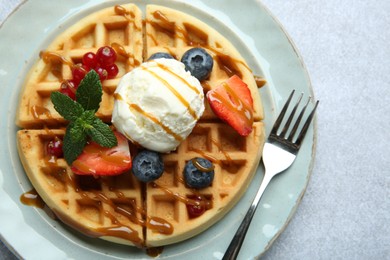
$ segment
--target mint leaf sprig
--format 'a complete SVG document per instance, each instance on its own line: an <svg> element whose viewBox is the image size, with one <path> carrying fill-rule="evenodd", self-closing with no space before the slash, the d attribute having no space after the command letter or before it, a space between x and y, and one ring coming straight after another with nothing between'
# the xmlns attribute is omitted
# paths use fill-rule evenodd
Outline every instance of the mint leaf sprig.
<svg viewBox="0 0 390 260"><path fill-rule="evenodd" d="M63 142L63 146L64 158L70 166L82 152L89 139L104 147L110 148L117 145L117 140L113 132L108 125L98 118L95 114L99 108L102 97L102 86L98 75L93 69L87 73L77 89L76 94L76 102L69 97L59 92L51 92L51 100L54 105L55 110L69 122L66 131Z"/></svg>

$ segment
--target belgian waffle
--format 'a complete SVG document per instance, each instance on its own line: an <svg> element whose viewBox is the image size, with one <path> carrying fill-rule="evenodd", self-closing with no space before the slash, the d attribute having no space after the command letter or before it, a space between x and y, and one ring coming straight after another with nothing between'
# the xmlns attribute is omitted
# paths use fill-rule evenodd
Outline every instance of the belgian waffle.
<svg viewBox="0 0 390 260"><path fill-rule="evenodd" d="M96 114L105 121L110 123L114 99L113 94L120 79L124 74L140 64L143 59L142 55L143 51L142 12L134 5L124 5L105 9L92 14L79 21L56 38L40 55L41 57L30 71L26 79L19 106L19 110L17 116L17 125L23 128L41 128L45 126L54 128L66 124L63 118L58 114L50 100L50 93L53 91L59 91L62 80L72 78L72 72L69 63L74 64L80 63L83 55L88 51L96 52L99 47L116 43L120 48L117 63L119 70L117 77L103 82L103 95L99 110Z"/></svg>
<svg viewBox="0 0 390 260"><path fill-rule="evenodd" d="M261 150L264 140L263 113L261 101L254 78L245 61L231 43L215 30L197 19L179 11L156 5L147 5L144 19L140 11L133 3L121 6L110 7L89 15L62 33L50 44L27 76L21 96L16 123L22 129L18 131L17 140L20 158L28 176L37 192L60 220L87 235L125 244L140 246L160 246L175 243L196 235L211 226L235 205L248 186L255 172L261 156ZM114 99L113 94L120 77L138 65L152 54L159 51L168 52L179 60L185 51L195 46L203 46L212 56L215 63L210 78L202 83L205 92L216 87L233 74L239 75L248 85L254 101L254 123L252 133L246 137L239 136L235 131L216 117L206 102L206 110L189 137L172 153L162 155L165 167L162 177L152 183L144 184L139 183L130 172L114 177L103 177L97 178L74 175L64 159L49 157L45 151L46 144L55 137L62 139L66 122L54 109L50 101L50 93L59 89L62 80L71 77L70 63L78 63L83 54L89 51L96 51L100 46L114 44L120 46L117 64L120 69L118 77L103 82L103 98L97 115L105 121L110 122ZM215 164L215 178L211 186L197 191L185 186L182 175L185 163L195 157L205 157ZM186 208L199 202L193 199L194 195L202 198L201 205L206 207L206 211L200 216L192 218ZM48 60L44 53L55 53ZM130 144L131 150L136 152L137 146Z"/></svg>

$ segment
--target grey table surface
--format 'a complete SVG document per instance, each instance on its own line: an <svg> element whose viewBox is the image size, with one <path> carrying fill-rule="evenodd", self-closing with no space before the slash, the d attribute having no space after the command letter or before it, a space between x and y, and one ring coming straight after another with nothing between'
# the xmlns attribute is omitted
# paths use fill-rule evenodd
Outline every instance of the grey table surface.
<svg viewBox="0 0 390 260"><path fill-rule="evenodd" d="M313 86L315 95L321 102L317 115L318 139L315 166L305 195L289 225L263 257L265 259L390 259L390 109L390 15L390 0L369 1L363 0L261 0L282 24L295 43L307 67ZM0 0L0 24L17 6L22 0ZM0 242L0 259L16 259L4 245Z"/></svg>

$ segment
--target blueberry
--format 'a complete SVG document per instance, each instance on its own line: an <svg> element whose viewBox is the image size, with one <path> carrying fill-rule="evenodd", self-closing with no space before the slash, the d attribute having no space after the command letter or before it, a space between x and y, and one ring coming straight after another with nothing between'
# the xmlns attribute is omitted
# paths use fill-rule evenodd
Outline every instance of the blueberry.
<svg viewBox="0 0 390 260"><path fill-rule="evenodd" d="M188 71L195 77L200 81L207 79L210 75L211 71L213 67L213 59L204 49L200 48L192 48L185 52L183 56L182 57L181 62L185 64L185 69Z"/></svg>
<svg viewBox="0 0 390 260"><path fill-rule="evenodd" d="M211 184L214 178L214 167L212 163L210 161L203 158L199 158L197 157L187 162L184 169L184 179L186 183L190 188L194 188L199 189L207 187ZM194 163L197 164L201 164L199 165L194 165Z"/></svg>
<svg viewBox="0 0 390 260"><path fill-rule="evenodd" d="M159 52L152 54L149 58L148 60L158 59L159 58L174 59L174 57L168 53L160 52Z"/></svg>
<svg viewBox="0 0 390 260"><path fill-rule="evenodd" d="M164 167L162 159L159 153L152 151L147 150L143 150L136 155L133 160L133 166L132 170L134 174L137 179L143 182L149 182L158 179L162 174L164 170Z"/></svg>

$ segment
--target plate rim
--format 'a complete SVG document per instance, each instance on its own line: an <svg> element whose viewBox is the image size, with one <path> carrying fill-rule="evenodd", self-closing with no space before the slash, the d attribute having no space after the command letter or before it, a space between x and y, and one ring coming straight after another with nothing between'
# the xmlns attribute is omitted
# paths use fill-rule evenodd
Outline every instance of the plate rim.
<svg viewBox="0 0 390 260"><path fill-rule="evenodd" d="M315 162L315 158L317 145L317 116L315 116L313 123L313 134L311 152L311 158L308 171L306 182L304 188L299 195L298 199L291 211L282 227L278 231L273 237L264 249L258 256L262 256L263 255L286 228L295 214L297 209L298 208L305 193L310 179L312 174ZM299 61L307 81L308 86L310 91L310 95L314 98L314 92L307 68L299 51L297 47L291 37L277 18L272 13L263 3L258 0L254 0L254 2L262 7L273 20L280 30L281 30L288 40L294 51L295 55ZM9 14L0 25L0 31L7 23L8 18L14 15L25 4L32 1L24 0L18 4L16 8ZM12 253L19 257L22 257L15 249L12 245L8 243L3 234L0 234L0 238L5 245L9 248ZM101 2L97 2L96 5L101 4ZM184 1L178 1L181 2L186 2ZM270 92L272 90L267 90Z"/></svg>
<svg viewBox="0 0 390 260"><path fill-rule="evenodd" d="M317 118L318 113L316 113L312 121L313 129L312 145L311 158L309 166L307 178L306 183L304 188L299 195L298 202L294 206L282 227L275 235L264 249L257 257L262 257L279 237L286 229L292 220L305 194L312 175L316 159L318 131ZM300 62L309 87L310 95L314 100L315 98L314 90L308 69L298 48L291 36L280 21L271 11L266 5L259 0L255 0L258 4L262 6L263 8L274 21L275 23L283 32L289 42L297 57Z"/></svg>

